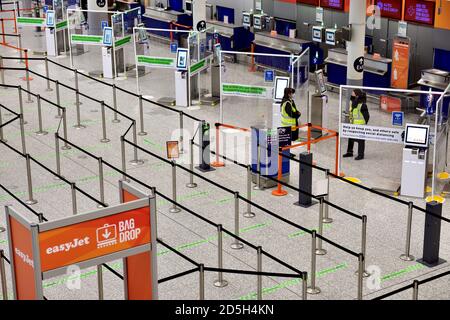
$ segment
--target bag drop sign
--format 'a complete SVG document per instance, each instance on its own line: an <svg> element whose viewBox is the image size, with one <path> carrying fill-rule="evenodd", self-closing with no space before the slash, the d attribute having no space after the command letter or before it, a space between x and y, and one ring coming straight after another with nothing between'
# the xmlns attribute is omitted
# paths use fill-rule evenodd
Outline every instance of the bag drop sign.
<svg viewBox="0 0 450 320"><path fill-rule="evenodd" d="M404 128L393 128L372 126L362 125L358 125L343 123L340 128L340 134L342 138L347 138L358 139L391 143L403 144L403 140Z"/></svg>

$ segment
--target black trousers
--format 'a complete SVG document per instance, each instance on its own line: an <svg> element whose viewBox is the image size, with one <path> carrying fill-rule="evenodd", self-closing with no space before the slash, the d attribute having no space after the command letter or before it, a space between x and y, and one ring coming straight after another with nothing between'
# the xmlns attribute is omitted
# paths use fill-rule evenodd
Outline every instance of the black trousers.
<svg viewBox="0 0 450 320"><path fill-rule="evenodd" d="M351 153L352 155L353 151L354 143L357 142L358 144L358 155L360 156L364 156L365 148L365 140L357 139L352 139L350 138L348 142L348 144L347 153Z"/></svg>

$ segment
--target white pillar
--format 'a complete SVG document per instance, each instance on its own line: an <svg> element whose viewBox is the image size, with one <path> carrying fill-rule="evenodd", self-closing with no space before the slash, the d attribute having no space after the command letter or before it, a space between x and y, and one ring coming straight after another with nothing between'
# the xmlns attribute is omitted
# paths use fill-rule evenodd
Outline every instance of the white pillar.
<svg viewBox="0 0 450 320"><path fill-rule="evenodd" d="M194 31L197 27L197 23L201 21L206 21L206 0L193 0L192 3L193 24Z"/></svg>
<svg viewBox="0 0 450 320"><path fill-rule="evenodd" d="M366 25L366 1L358 0L351 0L350 3L349 19L349 23L352 27L351 36L351 41L347 43L348 58L347 67L347 85L362 85L363 77L363 72L358 72L354 67L354 62L358 59L364 56L364 49Z"/></svg>

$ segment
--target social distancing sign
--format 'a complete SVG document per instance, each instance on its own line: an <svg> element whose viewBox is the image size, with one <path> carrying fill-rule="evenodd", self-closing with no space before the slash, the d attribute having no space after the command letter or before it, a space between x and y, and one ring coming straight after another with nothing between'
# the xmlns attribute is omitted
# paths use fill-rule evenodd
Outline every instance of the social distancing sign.
<svg viewBox="0 0 450 320"><path fill-rule="evenodd" d="M344 123L342 123L340 129L340 134L342 138L348 138L365 140L402 144L403 142L404 128L396 127L398 128L380 127L377 126L359 125Z"/></svg>
<svg viewBox="0 0 450 320"><path fill-rule="evenodd" d="M146 195L129 185L120 182L122 204L117 205L82 214L48 222L34 223L28 220L11 206L6 206L6 217L11 257L11 270L13 277L14 298L20 300L43 299L43 292L42 281L48 278L66 274L68 269L74 266L81 268L86 268L119 259L124 259L124 267L125 295L126 299L157 299L157 273L152 274L156 269L156 239L156 209L155 198Z"/></svg>

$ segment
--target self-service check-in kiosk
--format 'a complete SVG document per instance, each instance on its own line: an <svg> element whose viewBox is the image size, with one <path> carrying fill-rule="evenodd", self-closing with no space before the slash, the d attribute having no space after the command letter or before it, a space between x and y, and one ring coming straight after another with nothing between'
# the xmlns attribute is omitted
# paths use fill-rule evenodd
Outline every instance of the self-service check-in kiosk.
<svg viewBox="0 0 450 320"><path fill-rule="evenodd" d="M103 30L103 36L102 57L102 61L103 77L106 78L113 78L114 76L114 65L113 42L113 29L110 27L105 27Z"/></svg>
<svg viewBox="0 0 450 320"><path fill-rule="evenodd" d="M315 72L316 76L316 93L312 95L311 102L311 115L310 119L312 124L324 128L328 127L327 114L326 110L328 102L327 90L322 70L318 70ZM311 134L314 139L318 138L325 134L327 134L320 129L312 128L311 130Z"/></svg>
<svg viewBox="0 0 450 320"><path fill-rule="evenodd" d="M46 38L47 56L59 56L63 52L65 52L68 48L68 40L66 41L68 37L67 32L68 31L66 26L63 21L61 24L57 23L56 14L54 10L47 10L46 17L46 28L45 30Z"/></svg>
<svg viewBox="0 0 450 320"><path fill-rule="evenodd" d="M429 125L406 124L404 143L402 168L401 189L401 195L405 196L423 198L425 194L425 187L427 171L429 136Z"/></svg>
<svg viewBox="0 0 450 320"><path fill-rule="evenodd" d="M182 48L177 49L176 63L175 80L176 102L177 106L189 107L189 81L188 66L188 62L189 58L188 49Z"/></svg>

